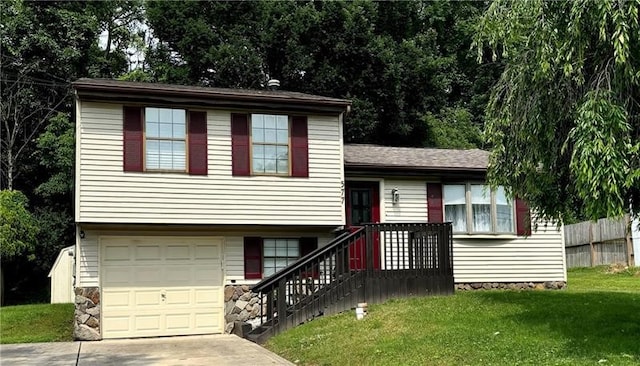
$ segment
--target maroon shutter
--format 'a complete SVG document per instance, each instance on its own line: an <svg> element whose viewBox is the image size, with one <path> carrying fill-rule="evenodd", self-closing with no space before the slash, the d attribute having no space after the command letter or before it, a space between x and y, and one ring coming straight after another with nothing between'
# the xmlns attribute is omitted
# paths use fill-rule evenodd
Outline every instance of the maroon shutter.
<svg viewBox="0 0 640 366"><path fill-rule="evenodd" d="M262 238L258 237L244 237L244 265L245 279L262 279Z"/></svg>
<svg viewBox="0 0 640 366"><path fill-rule="evenodd" d="M291 124L291 175L294 177L309 177L308 160L308 141L307 118L306 116L293 116Z"/></svg>
<svg viewBox="0 0 640 366"><path fill-rule="evenodd" d="M438 183L427 183L427 198L428 218L428 222L437 223L443 223L443 206L442 189L442 185Z"/></svg>
<svg viewBox="0 0 640 366"><path fill-rule="evenodd" d="M232 176L250 176L250 148L249 131L248 114L231 114L231 121L232 147Z"/></svg>
<svg viewBox="0 0 640 366"><path fill-rule="evenodd" d="M139 172L143 171L143 134L142 107L123 106L123 113L124 118L123 123L123 171Z"/></svg>
<svg viewBox="0 0 640 366"><path fill-rule="evenodd" d="M188 132L188 159L189 163L188 170L189 174L196 175L207 175L208 162L207 141L207 116L206 112L196 111L189 111Z"/></svg>
<svg viewBox="0 0 640 366"><path fill-rule="evenodd" d="M304 257L306 255L310 253L318 248L318 242L317 237L304 237L299 239L300 251L300 257Z"/></svg>
<svg viewBox="0 0 640 366"><path fill-rule="evenodd" d="M312 252L318 248L318 242L317 237L303 237L299 239L300 257L303 257ZM312 265L309 267L305 268L305 272L302 272L301 275L302 277L306 277L319 278L319 269L317 265Z"/></svg>
<svg viewBox="0 0 640 366"><path fill-rule="evenodd" d="M527 236L531 235L531 224L530 211L528 206L526 202L522 199L516 198L515 202L516 216L516 234L519 236Z"/></svg>

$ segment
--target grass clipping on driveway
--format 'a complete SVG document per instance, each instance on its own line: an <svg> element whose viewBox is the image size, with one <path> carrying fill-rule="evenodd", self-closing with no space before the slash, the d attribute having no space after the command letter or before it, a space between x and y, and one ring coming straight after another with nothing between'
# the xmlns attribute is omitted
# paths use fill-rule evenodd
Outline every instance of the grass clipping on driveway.
<svg viewBox="0 0 640 366"><path fill-rule="evenodd" d="M458 292L454 296L413 298L389 301L381 305L370 305L368 315L362 320L356 320L353 312L317 319L272 338L267 344L268 348L291 361L304 365L600 365L640 365L640 269L611 272L605 266L592 269L569 270L568 290L556 291L488 291Z"/></svg>
<svg viewBox="0 0 640 366"><path fill-rule="evenodd" d="M52 342L59 341L72 341L74 308L74 304L35 304L31 305L23 305L2 307L0 310L0 344L14 343Z"/></svg>

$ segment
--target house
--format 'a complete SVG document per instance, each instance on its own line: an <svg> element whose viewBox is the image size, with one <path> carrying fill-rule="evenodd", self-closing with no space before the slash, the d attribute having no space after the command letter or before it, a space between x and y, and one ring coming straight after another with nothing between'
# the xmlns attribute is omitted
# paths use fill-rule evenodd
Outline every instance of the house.
<svg viewBox="0 0 640 366"><path fill-rule="evenodd" d="M508 200L503 189L491 191L484 183L488 161L488 152L476 149L469 150L423 149L375 146L367 145L346 145L344 149L347 201L357 199L357 195L364 194L372 195L372 221L393 222L419 222L426 219L430 222L453 222L453 271L457 289L488 288L521 288L544 284L548 287L563 287L566 282L566 271L564 259L563 233L557 224L531 221L529 209L522 200ZM347 225L358 218L347 217Z"/></svg>
<svg viewBox="0 0 640 366"><path fill-rule="evenodd" d="M61 249L48 275L51 280L51 303L74 303L74 292L73 288L74 284L74 245Z"/></svg>
<svg viewBox="0 0 640 366"><path fill-rule="evenodd" d="M388 148L363 145L343 145L342 119L351 107L348 100L281 91L234 90L81 78L73 83L76 99L76 162L75 207L76 237L75 338L85 340L230 332L236 323L258 318L261 311L260 300L250 287L309 254L335 242L336 232L367 222L400 222L453 221L454 235L453 255L455 280L461 288L484 286L527 286L565 283L562 235L554 225L538 225L527 238L519 235L528 231L528 209L508 200L501 191L491 192L482 189L487 154L481 151ZM377 267L392 267L400 264L381 246L375 251ZM350 269L364 268L364 262L351 261ZM397 236L381 237L380 243L397 241ZM318 272L308 273L309 278L318 278Z"/></svg>

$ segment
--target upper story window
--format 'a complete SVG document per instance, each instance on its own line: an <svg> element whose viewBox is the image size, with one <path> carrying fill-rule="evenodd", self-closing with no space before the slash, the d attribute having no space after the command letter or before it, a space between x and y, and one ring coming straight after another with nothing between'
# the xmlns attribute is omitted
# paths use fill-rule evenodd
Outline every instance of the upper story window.
<svg viewBox="0 0 640 366"><path fill-rule="evenodd" d="M268 174L289 175L289 123L288 116L282 115L251 114L252 158L252 172L255 174Z"/></svg>
<svg viewBox="0 0 640 366"><path fill-rule="evenodd" d="M487 185L479 184L455 184L443 186L444 216L446 222L452 222L453 232L464 233L514 233L514 208L513 201L507 197L503 187L498 187L495 191L491 191Z"/></svg>
<svg viewBox="0 0 640 366"><path fill-rule="evenodd" d="M231 113L231 134L232 176L270 175L309 178L309 145L308 122L307 116L297 115L252 113Z"/></svg>
<svg viewBox="0 0 640 366"><path fill-rule="evenodd" d="M145 121L145 168L148 170L163 170L186 171L186 111L182 109L158 108L148 107L144 109Z"/></svg>
<svg viewBox="0 0 640 366"><path fill-rule="evenodd" d="M123 110L123 172L170 172L187 173L191 175L207 175L208 170L207 123L207 115L206 111L188 110L178 108L131 106L124 105Z"/></svg>

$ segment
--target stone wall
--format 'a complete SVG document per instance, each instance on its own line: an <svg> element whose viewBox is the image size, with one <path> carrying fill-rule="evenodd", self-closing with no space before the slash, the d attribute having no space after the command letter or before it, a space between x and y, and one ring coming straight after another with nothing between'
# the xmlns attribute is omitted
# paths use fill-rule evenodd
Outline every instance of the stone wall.
<svg viewBox="0 0 640 366"><path fill-rule="evenodd" d="M460 283L455 283L455 289L463 291L480 290L502 289L515 290L527 290L564 289L566 286L566 282L562 281L549 281L545 282L492 282Z"/></svg>
<svg viewBox="0 0 640 366"><path fill-rule="evenodd" d="M245 323L250 323L253 329L260 323L260 300L257 293L252 293L249 285L227 285L224 290L225 312L225 333L233 333L236 322Z"/></svg>
<svg viewBox="0 0 640 366"><path fill-rule="evenodd" d="M100 291L98 287L89 287L79 288L75 288L75 313L74 330L73 335L75 340L90 341L101 340L100 327Z"/></svg>

